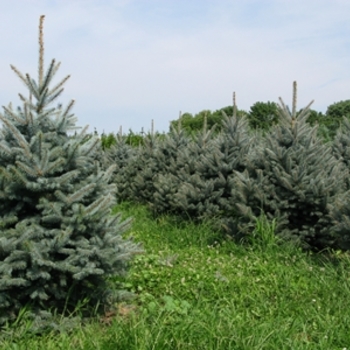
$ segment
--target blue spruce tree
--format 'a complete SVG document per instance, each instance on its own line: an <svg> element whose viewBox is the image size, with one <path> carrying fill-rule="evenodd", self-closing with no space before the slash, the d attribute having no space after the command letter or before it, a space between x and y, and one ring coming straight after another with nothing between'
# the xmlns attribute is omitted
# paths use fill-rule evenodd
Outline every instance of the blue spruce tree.
<svg viewBox="0 0 350 350"><path fill-rule="evenodd" d="M257 218L263 213L270 220L277 219L276 229L275 233L281 238L292 241L307 249L320 250L339 247L340 236L334 230L334 220L331 216L331 208L340 194L346 191L346 180L349 176L349 172L340 161L332 153L332 149L317 136L318 126L311 127L307 122L312 102L297 114L297 85L294 81L292 112L285 104L281 98L279 109L279 124L272 126L263 141L252 149L246 169L242 172L236 172L236 176L233 181L233 187L230 200L232 207L232 226L227 225L230 233L233 237L241 239L250 235L254 230Z"/></svg>
<svg viewBox="0 0 350 350"><path fill-rule="evenodd" d="M19 94L24 106L14 111L10 104L0 116L2 126L0 133L0 325L15 318L21 308L28 306L36 316L54 310L61 312L69 306L73 308L84 298L106 302L108 294L108 277L123 275L127 270L130 259L142 250L140 246L121 236L129 226L130 220L122 221L120 215L113 216L109 213L115 202L115 185L109 183L114 167L102 172L98 160L102 145L97 137L86 134L86 128L79 133L69 134L75 127L76 118L70 113L74 100L64 110L60 104L57 108L48 107L63 91L62 87L68 76L51 89L50 84L60 65L53 60L44 75L43 15L39 27L39 76L37 82L28 75L22 75L14 66L10 66L28 88L30 99Z"/></svg>

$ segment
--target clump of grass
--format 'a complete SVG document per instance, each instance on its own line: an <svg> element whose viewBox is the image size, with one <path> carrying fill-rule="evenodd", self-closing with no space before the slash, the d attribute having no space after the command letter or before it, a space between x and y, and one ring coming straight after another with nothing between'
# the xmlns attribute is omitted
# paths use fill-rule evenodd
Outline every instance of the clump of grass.
<svg viewBox="0 0 350 350"><path fill-rule="evenodd" d="M135 240L145 243L145 254L136 257L128 279L110 279L134 295L135 299L115 305L115 310L75 328L71 332L51 333L38 337L30 335L20 319L11 337L0 340L0 348L9 349L126 349L130 350L159 349L341 349L350 346L350 300L350 259L347 253L312 254L287 244L282 244L274 234L275 221L269 222L263 217L259 217L249 245L238 245L231 241L222 240L220 234L212 231L209 224L201 225L179 223L168 217L154 219L144 206L123 203L116 209L135 218L133 229L127 234L135 236Z"/></svg>

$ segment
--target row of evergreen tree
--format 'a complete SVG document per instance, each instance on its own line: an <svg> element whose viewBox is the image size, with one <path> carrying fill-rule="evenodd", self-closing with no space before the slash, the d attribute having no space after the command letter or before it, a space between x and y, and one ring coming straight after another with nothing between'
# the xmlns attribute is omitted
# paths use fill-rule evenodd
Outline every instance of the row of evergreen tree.
<svg viewBox="0 0 350 350"><path fill-rule="evenodd" d="M117 200L131 200L148 204L155 214L169 213L194 220L213 219L232 237L242 239L251 233L257 217L264 213L268 218L277 220L276 233L283 238L293 240L311 249L338 248L349 249L350 215L349 171L350 167L350 122L345 118L333 141L327 143L318 135L319 125L311 126L308 121L311 103L297 112L296 99L296 83L294 83L292 111L287 107L281 98L278 108L279 123L274 125L264 134L249 127L249 122L246 117L233 111L233 116L224 116L220 132L215 134L215 126L211 128L205 126L200 132L190 135L180 127L173 127L171 132L160 138L151 133L146 136L142 147L131 147L123 136L116 136L115 144L106 151L105 166L116 163L117 167L113 181L117 184Z"/></svg>
<svg viewBox="0 0 350 350"><path fill-rule="evenodd" d="M297 114L295 84L292 112L282 102L278 110L280 120L265 135L250 128L246 117L238 115L234 107L232 117L225 116L222 131L215 134L215 128L204 127L202 131L191 136L180 127L161 137L151 134L144 138L142 146L131 145L123 136L117 137L115 145L104 150L98 135L87 135L85 127L80 133L71 134L76 128L76 119L71 112L74 100L64 109L50 105L59 97L69 76L53 87L51 83L60 65L53 60L44 74L43 15L39 27L39 76L37 82L28 74L22 75L15 66L10 66L29 90L29 99L20 94L24 106L15 110L9 105L0 116L1 124L0 137L0 325L15 320L21 311L27 309L38 328L54 325L54 315L70 314L85 299L90 306L110 307L120 294L107 278L125 275L133 256L143 251L140 245L122 235L129 226L130 220L122 221L120 215L110 215L117 200L129 199L149 204L155 214L169 213L194 219L215 218L231 237L249 236L256 217L263 213L270 218L277 218L277 234L315 249L334 248L349 249L350 215L350 189L349 178L350 156L350 124L346 119L333 142L325 144L317 135L318 126L312 127L306 122L310 105Z"/></svg>

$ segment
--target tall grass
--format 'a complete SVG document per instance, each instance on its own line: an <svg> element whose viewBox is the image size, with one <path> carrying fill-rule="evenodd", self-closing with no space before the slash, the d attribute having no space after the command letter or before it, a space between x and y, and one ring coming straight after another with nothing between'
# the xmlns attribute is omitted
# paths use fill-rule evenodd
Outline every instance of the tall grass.
<svg viewBox="0 0 350 350"><path fill-rule="evenodd" d="M169 217L153 218L145 207L124 203L115 209L135 218L132 230L127 234L134 236L135 240L144 242L146 253L137 257L133 264L128 278L124 280L111 278L113 283L136 295L134 299L119 303L113 311L109 311L70 330L35 335L31 333L30 321L26 319L24 310L17 323L2 330L0 349L121 349L129 350L158 349L318 349L350 349L350 261L348 253L316 254L306 253L292 246L277 241L274 235L274 223L261 218L257 222L256 228L249 245L241 246L223 239L206 224L181 223Z"/></svg>

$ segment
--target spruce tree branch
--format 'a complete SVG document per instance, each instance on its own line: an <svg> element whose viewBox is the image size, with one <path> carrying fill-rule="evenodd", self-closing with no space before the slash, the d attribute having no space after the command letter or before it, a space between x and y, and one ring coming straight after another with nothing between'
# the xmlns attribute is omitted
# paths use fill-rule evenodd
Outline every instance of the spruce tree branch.
<svg viewBox="0 0 350 350"><path fill-rule="evenodd" d="M25 104L23 106L23 111L19 106L17 112L16 117L14 117L15 121L16 121L20 124L22 125L26 125L26 121L25 112L26 108L27 108Z"/></svg>
<svg viewBox="0 0 350 350"><path fill-rule="evenodd" d="M30 113L30 109L28 109L28 107L27 103L24 103L24 119L25 117L24 121L25 125L32 125L32 123L29 123L32 121L30 117L29 118L28 113Z"/></svg>
<svg viewBox="0 0 350 350"><path fill-rule="evenodd" d="M81 131L79 135L78 134L78 138L82 141L86 135L86 133L88 129L89 125L86 125Z"/></svg>
<svg viewBox="0 0 350 350"><path fill-rule="evenodd" d="M67 153L66 162L68 165L71 162L75 155L76 157L77 155L77 151L79 148L79 143L77 142L76 141L73 145L71 144L68 145L69 148Z"/></svg>
<svg viewBox="0 0 350 350"><path fill-rule="evenodd" d="M58 84L50 91L50 94L53 94L54 93L63 86L63 85L70 77L70 75L67 76Z"/></svg>
<svg viewBox="0 0 350 350"><path fill-rule="evenodd" d="M50 149L52 150L49 150L49 158L50 160L55 159L56 159L62 156L63 152L62 147L58 146L57 146L53 148Z"/></svg>
<svg viewBox="0 0 350 350"><path fill-rule="evenodd" d="M0 167L0 173L3 177L2 179L1 177L1 182L2 184L4 179L5 179L9 181L10 179L11 181L11 175L8 170L2 167Z"/></svg>
<svg viewBox="0 0 350 350"><path fill-rule="evenodd" d="M34 110L37 108L33 105L32 101L31 101L25 97L20 93L18 94L21 100L26 104L27 104L27 108L29 108L30 110Z"/></svg>
<svg viewBox="0 0 350 350"><path fill-rule="evenodd" d="M59 121L56 126L57 128L57 132L60 133L65 133L67 130L67 121L66 117L61 117L60 119L58 114L57 118L59 118Z"/></svg>
<svg viewBox="0 0 350 350"><path fill-rule="evenodd" d="M39 93L40 95L49 84L53 76L54 67L55 61L55 59L52 60L47 72L43 83L40 87Z"/></svg>
<svg viewBox="0 0 350 350"><path fill-rule="evenodd" d="M7 109L13 113L12 103L9 103L8 107L2 106L6 113L6 109ZM4 119L6 114L5 112L5 115L4 115L0 113L0 117L1 115ZM1 128L0 131L1 133Z"/></svg>
<svg viewBox="0 0 350 350"><path fill-rule="evenodd" d="M285 104L282 98L280 97L279 96L280 103L282 107L279 108L279 109L284 115L289 117L289 118L293 116L291 115L289 110Z"/></svg>
<svg viewBox="0 0 350 350"><path fill-rule="evenodd" d="M71 182L72 181L78 177L80 173L78 170L74 170L69 172L68 172L58 177L54 178L54 181L60 184L60 185L64 185Z"/></svg>
<svg viewBox="0 0 350 350"><path fill-rule="evenodd" d="M26 78L22 75L16 67L12 65L10 65L11 69L15 72L24 83L27 87L28 86Z"/></svg>
<svg viewBox="0 0 350 350"><path fill-rule="evenodd" d="M49 94L51 95L48 95L48 97L46 101L46 105L50 104L50 103L58 97L64 90L63 87L62 89L58 91L58 92L53 95Z"/></svg>
<svg viewBox="0 0 350 350"><path fill-rule="evenodd" d="M31 80L31 84L32 84L34 89L37 91L39 91L39 88L36 82L32 77ZM28 75L29 77L29 74L26 74L26 77ZM31 102L31 97L30 100Z"/></svg>
<svg viewBox="0 0 350 350"><path fill-rule="evenodd" d="M46 104L47 106L49 102L47 102L48 88L49 87L45 87L43 91L40 94L40 98L39 98L37 103L36 108L37 113L41 113Z"/></svg>
<svg viewBox="0 0 350 350"><path fill-rule="evenodd" d="M42 120L43 119L47 119L45 118L49 119L50 118L46 118L55 111L55 108L50 108L52 109L47 110L43 113L40 114L40 116L38 116L38 119Z"/></svg>
<svg viewBox="0 0 350 350"><path fill-rule="evenodd" d="M103 210L106 206L110 204L112 200L112 198L110 195L106 195L108 196L101 197L95 201L87 207L86 206L85 212L86 214L91 216L95 214L98 211Z"/></svg>
<svg viewBox="0 0 350 350"><path fill-rule="evenodd" d="M100 141L97 137L88 141L90 143L83 145L87 147L82 148L82 155L86 156L86 155L90 154L91 151L96 148L96 147L100 142Z"/></svg>
<svg viewBox="0 0 350 350"><path fill-rule="evenodd" d="M55 170L59 170L56 168L60 168L64 163L65 165L65 160L62 158L58 158L57 160L50 164L50 166L48 166L45 172L45 173L50 174Z"/></svg>
<svg viewBox="0 0 350 350"><path fill-rule="evenodd" d="M111 178L117 167L117 166L118 165L114 164L112 165L105 171L103 176L103 180L105 183L109 183Z"/></svg>
<svg viewBox="0 0 350 350"><path fill-rule="evenodd" d="M62 118L66 118L67 115L70 110L73 106L75 102L74 98L72 101L71 99L71 101L62 115Z"/></svg>
<svg viewBox="0 0 350 350"><path fill-rule="evenodd" d="M83 198L87 196L96 188L96 184L94 182L83 187L79 190L72 194L71 196L67 197L67 204L73 204L71 203L82 201Z"/></svg>
<svg viewBox="0 0 350 350"><path fill-rule="evenodd" d="M26 125L27 124L26 120L21 119L23 118L18 118L18 116L11 110L4 106L3 107L3 108L6 112L7 113L17 122L22 125Z"/></svg>
<svg viewBox="0 0 350 350"><path fill-rule="evenodd" d="M33 166L36 172L37 176L41 177L45 175L45 171L40 167L41 166L37 164L33 164L35 165Z"/></svg>
<svg viewBox="0 0 350 350"><path fill-rule="evenodd" d="M43 136L42 132L40 132L37 139L38 145L38 150L39 158L41 161L42 157L42 148ZM47 152L46 153L47 155Z"/></svg>
<svg viewBox="0 0 350 350"><path fill-rule="evenodd" d="M31 79L29 74L27 72L26 76L27 82L27 86L31 94L33 94L38 101L40 97L39 94L39 93L35 87L34 85L33 87L33 83L32 79Z"/></svg>
<svg viewBox="0 0 350 350"><path fill-rule="evenodd" d="M38 171L36 171L22 162L17 160L15 164L24 171L25 171L27 175L34 177L37 177L38 175Z"/></svg>
<svg viewBox="0 0 350 350"><path fill-rule="evenodd" d="M32 156L29 145L22 134L19 131L9 120L0 115L0 120L2 120L5 125L12 131L14 137L17 139L18 143L23 149L28 159L31 159Z"/></svg>
<svg viewBox="0 0 350 350"><path fill-rule="evenodd" d="M41 143L39 146L39 157L40 163L39 165L41 169L45 169L45 173L47 173L49 169L48 166L49 158L49 154L48 150L43 148Z"/></svg>
<svg viewBox="0 0 350 350"><path fill-rule="evenodd" d="M33 126L34 122L33 115L30 107L28 112L28 108L27 111L26 116L27 124ZM29 107L27 106L29 105L25 104L26 107Z"/></svg>
<svg viewBox="0 0 350 350"><path fill-rule="evenodd" d="M62 191L58 190L57 189L54 193L57 199L58 199L64 203L67 203L67 198Z"/></svg>
<svg viewBox="0 0 350 350"><path fill-rule="evenodd" d="M61 64L61 62L59 62L54 66L52 74L54 76L58 70Z"/></svg>
<svg viewBox="0 0 350 350"><path fill-rule="evenodd" d="M74 115L75 114L70 114L72 115L68 115L65 120L65 123L63 124L60 124L62 128L64 124L65 126L66 130L64 131L66 132L70 130L74 130L81 129L81 127L79 126L75 126L77 119Z"/></svg>
<svg viewBox="0 0 350 350"><path fill-rule="evenodd" d="M0 147L4 153L5 153L9 156L12 155L12 151L7 145L6 146L4 142L0 142Z"/></svg>
<svg viewBox="0 0 350 350"><path fill-rule="evenodd" d="M298 118L303 119L310 113L310 109L311 105L315 102L314 101L313 99L307 106L303 108L298 117Z"/></svg>

